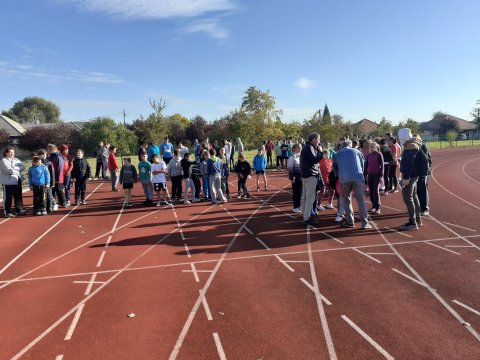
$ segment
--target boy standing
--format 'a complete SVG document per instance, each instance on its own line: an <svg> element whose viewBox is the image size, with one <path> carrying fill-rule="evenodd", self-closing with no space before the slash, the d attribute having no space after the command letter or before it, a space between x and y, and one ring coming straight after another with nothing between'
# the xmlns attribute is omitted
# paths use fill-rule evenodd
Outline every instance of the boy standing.
<svg viewBox="0 0 480 360"><path fill-rule="evenodd" d="M47 214L46 207L45 197L46 193L46 189L50 183L50 177L49 172L46 166L42 164L41 159L37 156L35 156L32 161L32 165L28 172L28 178L30 190L33 191L33 213L38 216Z"/></svg>
<svg viewBox="0 0 480 360"><path fill-rule="evenodd" d="M243 189L243 196L245 199L250 198L249 192L246 183L249 176L250 176L251 170L250 164L246 161L243 154L239 152L238 157L238 161L235 167L235 172L238 176L238 198L241 198L241 192Z"/></svg>
<svg viewBox="0 0 480 360"><path fill-rule="evenodd" d="M112 187L112 191L117 192L119 191L117 187L118 186L119 178L118 176L119 166L117 162L116 155L116 147L112 145L109 150L110 152L108 159L108 168L110 172L111 178Z"/></svg>
<svg viewBox="0 0 480 360"><path fill-rule="evenodd" d="M159 159L159 156L155 153L152 157L151 171L153 175L151 181L153 185L153 188L157 195L157 206L161 206L162 204L169 205L169 203L166 199L166 177L165 175L167 171L167 167L164 161ZM163 203L160 199L160 194L163 190Z"/></svg>
<svg viewBox="0 0 480 360"><path fill-rule="evenodd" d="M37 155L41 160L43 164L47 167L49 174L50 181L48 186L46 188L46 207L47 215L51 213L56 205L55 200L52 193L52 190L55 184L55 175L53 165L47 157L47 152L44 150L38 150Z"/></svg>
<svg viewBox="0 0 480 360"><path fill-rule="evenodd" d="M76 158L73 162L72 177L72 181L74 182L75 190L75 206L79 206L79 198L82 205L86 205L86 188L88 180L91 175L91 168L87 160L83 157L84 153L82 149L78 149L76 152Z"/></svg>
<svg viewBox="0 0 480 360"><path fill-rule="evenodd" d="M144 205L149 205L153 204L153 187L151 181L151 163L147 161L147 153L140 155L141 160L138 165L139 175L143 190L145 194L146 198Z"/></svg>
<svg viewBox="0 0 480 360"><path fill-rule="evenodd" d="M128 157L123 159L123 165L120 171L120 175L119 180L123 186L125 199L125 208L132 207L131 198L131 191L133 187L133 184L137 182L137 172L135 167L131 163L131 159Z"/></svg>
<svg viewBox="0 0 480 360"><path fill-rule="evenodd" d="M300 207L301 203L302 187L302 181L300 167L300 158L301 148L299 144L295 144L292 148L293 154L288 160L287 166L290 179L292 183L293 199L293 212L298 213L302 212Z"/></svg>
<svg viewBox="0 0 480 360"><path fill-rule="evenodd" d="M168 174L171 179L172 183L172 202L176 203L181 200L182 192L182 188L183 170L181 164L181 159L179 156L179 152L176 148L173 152L174 156L171 159L167 165L167 170ZM167 162L164 157L165 164Z"/></svg>
<svg viewBox="0 0 480 360"><path fill-rule="evenodd" d="M209 156L207 160L209 181L210 185L211 199L211 204L217 204L219 200L223 203L227 203L227 199L224 196L221 187L221 181L222 163L215 155L216 153L214 149L210 149Z"/></svg>
<svg viewBox="0 0 480 360"><path fill-rule="evenodd" d="M258 151L253 160L253 166L255 170L256 174L257 193L259 190L260 192L259 185L259 179L261 174L263 176L264 184L264 190L267 191L268 189L267 185L267 181L265 171L267 163L266 158L263 153L263 150L259 147Z"/></svg>
<svg viewBox="0 0 480 360"><path fill-rule="evenodd" d="M53 165L55 177L54 176L55 184L52 193L53 197L57 197L58 202L62 208L66 208L66 202L64 190L64 176L63 171L64 165L64 161L58 150L57 146L53 144L47 144L47 151L49 155L49 159ZM58 210L58 205L54 205L54 210Z"/></svg>
<svg viewBox="0 0 480 360"><path fill-rule="evenodd" d="M193 203L201 201L199 199L195 197L196 189L195 184L194 184L192 179L191 178L191 166L195 164L195 162L189 160L190 156L190 154L189 153L185 153L182 160L181 159L181 164L183 172L183 177L185 185L184 200L184 204L191 204L188 200L188 191L191 190L192 195L192 201Z"/></svg>

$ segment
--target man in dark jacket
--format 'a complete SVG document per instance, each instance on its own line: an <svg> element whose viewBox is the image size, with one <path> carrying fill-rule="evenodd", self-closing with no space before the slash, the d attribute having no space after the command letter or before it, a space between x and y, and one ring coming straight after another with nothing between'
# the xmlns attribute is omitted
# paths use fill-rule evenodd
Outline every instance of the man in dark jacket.
<svg viewBox="0 0 480 360"><path fill-rule="evenodd" d="M425 176L419 176L417 187L417 193L420 205L421 215L424 216L429 216L429 203L428 182L428 178L431 173L432 164L432 160L430 151L426 145L427 144L422 144L419 151L423 151L426 155L428 160L429 168L428 174Z"/></svg>
<svg viewBox="0 0 480 360"><path fill-rule="evenodd" d="M303 213L303 219L305 224L314 226L318 224L317 220L311 215L312 208L316 198L316 190L318 181L322 179L319 175L319 162L323 156L319 143L320 138L319 134L314 132L309 135L307 141L300 154L300 168L302 180L302 188L301 209Z"/></svg>

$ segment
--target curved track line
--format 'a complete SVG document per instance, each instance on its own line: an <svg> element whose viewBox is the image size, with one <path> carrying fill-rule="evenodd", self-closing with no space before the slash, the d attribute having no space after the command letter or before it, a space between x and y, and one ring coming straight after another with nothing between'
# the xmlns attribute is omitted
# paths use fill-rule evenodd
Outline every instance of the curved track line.
<svg viewBox="0 0 480 360"><path fill-rule="evenodd" d="M463 167L462 166L462 171L465 176L471 180L478 184L480 184L480 182L474 179L469 175L466 173L465 168L465 167L471 163L480 159L479 157L478 157L474 159L465 163Z"/></svg>

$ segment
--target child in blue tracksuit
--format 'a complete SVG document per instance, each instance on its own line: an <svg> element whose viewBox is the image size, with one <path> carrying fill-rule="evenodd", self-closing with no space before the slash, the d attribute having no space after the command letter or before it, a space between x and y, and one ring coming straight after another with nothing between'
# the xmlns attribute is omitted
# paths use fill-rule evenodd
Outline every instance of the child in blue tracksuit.
<svg viewBox="0 0 480 360"><path fill-rule="evenodd" d="M33 213L38 216L47 214L46 207L46 190L50 185L50 176L49 171L38 156L35 156L32 161L32 165L28 172L28 178L30 190L33 191Z"/></svg>
<svg viewBox="0 0 480 360"><path fill-rule="evenodd" d="M267 184L267 180L265 172L267 163L266 158L266 157L263 153L262 147L258 149L258 154L254 156L253 163L253 167L256 173L257 193L260 189L259 188L259 183L260 175L264 176L263 177L264 183L264 190L267 191L268 189Z"/></svg>

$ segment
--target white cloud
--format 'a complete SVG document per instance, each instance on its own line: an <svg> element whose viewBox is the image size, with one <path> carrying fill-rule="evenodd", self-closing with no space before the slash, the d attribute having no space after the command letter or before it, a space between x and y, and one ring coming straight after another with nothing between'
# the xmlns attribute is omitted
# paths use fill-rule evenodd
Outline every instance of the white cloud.
<svg viewBox="0 0 480 360"><path fill-rule="evenodd" d="M308 89L317 87L317 82L314 81L306 78L301 78L294 82L294 85L302 90L308 90Z"/></svg>
<svg viewBox="0 0 480 360"><path fill-rule="evenodd" d="M204 33L215 39L222 40L226 40L229 36L229 31L220 24L217 20L213 19L200 20L202 21L195 22L183 28L182 31L186 33Z"/></svg>
<svg viewBox="0 0 480 360"><path fill-rule="evenodd" d="M92 71L82 71L70 69L56 69L46 68L39 66L20 64L14 64L7 61L0 61L0 73L4 73L14 75L59 80L76 81L92 83L120 84L126 82L114 74Z"/></svg>
<svg viewBox="0 0 480 360"><path fill-rule="evenodd" d="M90 12L97 12L106 13L107 15L127 20L144 19L165 19L175 17L194 17L214 12L223 12L232 10L236 7L233 0L58 0L69 3L75 3L83 10Z"/></svg>

